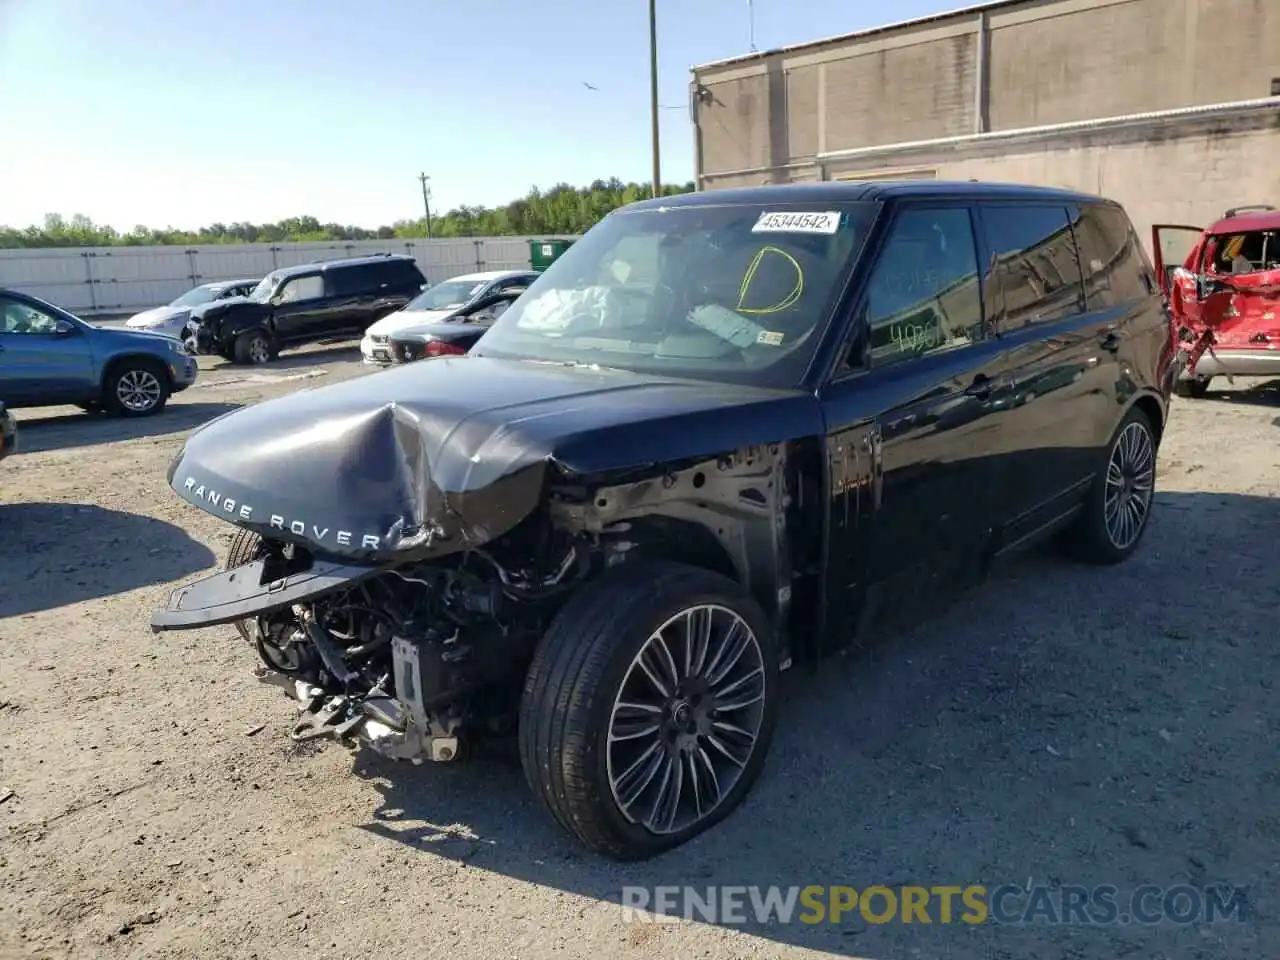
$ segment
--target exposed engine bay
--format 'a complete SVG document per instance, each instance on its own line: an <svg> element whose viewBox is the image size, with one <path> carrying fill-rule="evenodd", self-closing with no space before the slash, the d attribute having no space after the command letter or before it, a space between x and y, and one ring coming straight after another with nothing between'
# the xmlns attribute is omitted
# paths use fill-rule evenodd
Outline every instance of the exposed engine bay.
<svg viewBox="0 0 1280 960"><path fill-rule="evenodd" d="M235 624L263 661L259 679L281 686L301 703L301 717L291 732L295 741L322 738L359 739L392 759L457 760L468 737L513 734L523 672L538 638L563 596L611 552L559 532L541 518L533 518L488 550L478 549L450 558L387 569L344 588ZM297 568L303 560L299 547L256 537L241 539L253 558L278 569Z"/></svg>

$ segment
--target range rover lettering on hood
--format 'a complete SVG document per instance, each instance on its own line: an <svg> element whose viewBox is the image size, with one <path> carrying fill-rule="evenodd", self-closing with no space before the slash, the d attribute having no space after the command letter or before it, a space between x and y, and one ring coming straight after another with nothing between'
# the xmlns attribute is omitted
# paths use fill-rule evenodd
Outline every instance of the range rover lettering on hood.
<svg viewBox="0 0 1280 960"><path fill-rule="evenodd" d="M181 488L193 498L204 502L231 517L244 521L253 521L265 515L268 528L288 532L320 544L332 543L337 545L372 550L378 549L382 540L379 535L365 534L335 528L331 525L290 518L276 514L264 514L251 504L240 502L191 476L186 476Z"/></svg>

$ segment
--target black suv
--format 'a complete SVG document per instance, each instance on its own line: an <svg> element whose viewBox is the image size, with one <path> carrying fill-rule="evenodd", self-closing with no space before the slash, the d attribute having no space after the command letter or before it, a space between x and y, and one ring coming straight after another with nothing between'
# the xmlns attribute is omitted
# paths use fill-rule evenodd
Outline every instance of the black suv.
<svg viewBox="0 0 1280 960"><path fill-rule="evenodd" d="M262 364L274 359L282 348L321 341L360 337L373 322L399 309L420 292L427 281L412 257L383 254L279 268L266 276L248 296L218 301L194 308L189 322L191 347L199 354L216 354L240 364Z"/></svg>
<svg viewBox="0 0 1280 960"><path fill-rule="evenodd" d="M515 734L529 786L555 821L593 849L618 858L644 857L683 842L726 816L744 797L763 765L781 704L778 671L850 650L981 579L995 559L1052 536L1080 561L1114 565L1137 551L1154 504L1155 466L1177 363L1171 326L1151 263L1122 208L1095 196L1024 186L934 182L852 182L709 191L643 202L609 213L516 299L469 351L244 407L193 432L171 468L170 485L184 501L241 528L223 572L175 591L151 623L161 631L235 622L273 679L307 704L293 736L351 738L389 757L454 761L485 736Z"/></svg>

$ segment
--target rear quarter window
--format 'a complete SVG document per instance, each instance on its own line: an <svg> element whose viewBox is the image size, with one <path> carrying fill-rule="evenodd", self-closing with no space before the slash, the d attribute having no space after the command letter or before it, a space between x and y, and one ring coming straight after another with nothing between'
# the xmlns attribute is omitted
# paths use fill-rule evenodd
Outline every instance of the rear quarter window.
<svg viewBox="0 0 1280 960"><path fill-rule="evenodd" d="M1086 298L1090 309L1102 309L1151 295L1156 288L1153 267L1127 215L1120 207L1109 204L1082 204L1075 229L1085 283Z"/></svg>
<svg viewBox="0 0 1280 960"><path fill-rule="evenodd" d="M396 259L374 267L374 276L377 284L386 284L398 288L411 288L415 290L425 282L425 278L414 261Z"/></svg>

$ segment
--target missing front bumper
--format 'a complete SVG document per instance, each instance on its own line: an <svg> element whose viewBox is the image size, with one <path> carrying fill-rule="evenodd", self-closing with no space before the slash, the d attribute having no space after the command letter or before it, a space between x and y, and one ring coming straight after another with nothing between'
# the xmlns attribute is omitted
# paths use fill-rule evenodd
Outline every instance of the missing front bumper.
<svg viewBox="0 0 1280 960"><path fill-rule="evenodd" d="M393 642L393 665L398 699L377 686L366 695L354 696L330 693L316 686L261 667L255 674L260 681L281 688L298 703L299 718L290 731L290 738L296 742L331 740L354 746L366 746L378 754L393 760L448 762L461 757L461 716L447 711L428 711L423 703L420 653L416 644L397 638Z"/></svg>
<svg viewBox="0 0 1280 960"><path fill-rule="evenodd" d="M316 560L308 569L277 577L272 577L270 561L260 559L188 584L172 592L165 606L154 612L151 621L152 632L189 629L233 623L303 602L340 587L352 585L379 572L379 568Z"/></svg>

